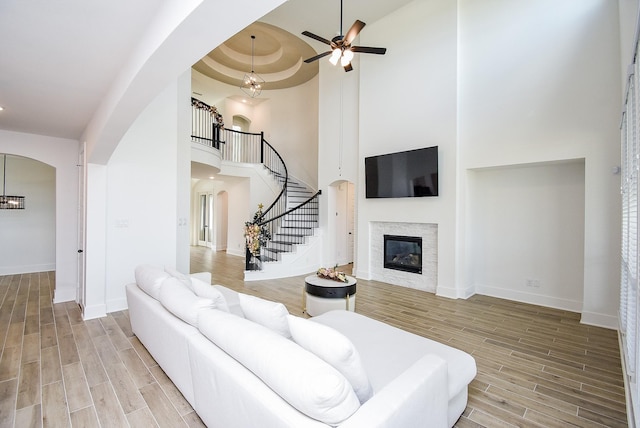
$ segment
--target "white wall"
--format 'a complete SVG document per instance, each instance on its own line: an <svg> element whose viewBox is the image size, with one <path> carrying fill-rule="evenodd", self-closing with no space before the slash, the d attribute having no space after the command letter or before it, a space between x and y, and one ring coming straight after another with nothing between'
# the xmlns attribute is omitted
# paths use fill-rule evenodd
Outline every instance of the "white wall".
<svg viewBox="0 0 640 428"><path fill-rule="evenodd" d="M359 146L348 155L350 171L357 170L357 276L369 278L369 224L374 221L438 223L438 295L464 298L476 292L475 262L481 255L469 243L476 239L471 201L487 210L476 197L473 169L584 159L584 246L571 256L583 259L582 275L574 273L572 291L540 288L541 298L563 301L572 308L581 307L583 322L615 327L619 274L619 228L620 218L619 177L612 174L612 167L619 165L620 67L618 3L605 0L569 0L559 5L551 0L528 2L463 0L458 2L417 0L376 22L368 24L360 36L359 45L388 47L386 56L361 55L352 76L334 79L328 66L321 64L320 89L320 153L332 153L333 159L319 158L320 189L350 172L336 168L340 133L348 135L342 151L356 140ZM440 197L382 200L365 200L363 161L365 156L431 146L439 145ZM524 248L525 255L541 265L544 261L532 245ZM331 114L340 105L347 107L342 124ZM557 222L576 213L564 210L553 220ZM351 101L357 92L359 74L359 101L352 110ZM359 131L348 128L354 119L359 122ZM523 270L511 274L525 279L529 274ZM583 279L580 291L574 285L581 275ZM531 185L523 177L521 186ZM525 302L537 300L523 295ZM493 282L486 287L503 286ZM496 281L486 276L481 280Z"/></svg>
<svg viewBox="0 0 640 428"><path fill-rule="evenodd" d="M74 300L76 293L78 266L77 244L78 230L78 216L77 212L78 204L78 174L77 170L79 143L73 140L21 133L0 130L0 152L28 157L50 165L55 168L55 261L56 279L54 301L58 302Z"/></svg>
<svg viewBox="0 0 640 428"><path fill-rule="evenodd" d="M104 255L87 252L87 266L99 272L104 270L104 279L95 278L95 282L87 283L87 301L98 305L100 299L94 298L104 292L105 311L110 312L126 308L125 284L134 281L134 270L137 265L146 263L158 266L175 266L181 262L180 252L188 252L189 168L184 168L185 157L179 154L181 150L191 150L188 135L183 135L186 129L180 121L185 117L183 110L190 109L188 82L189 73L170 85L156 97L137 119L117 146L106 168L93 165L89 171L88 196L88 210L99 219L102 202L106 199L104 224L95 224L89 215L87 239L89 248L101 245L105 247ZM101 191L107 192L104 199L99 196ZM188 266L177 266L181 270L188 270ZM178 207L178 200L184 206Z"/></svg>
<svg viewBox="0 0 640 428"><path fill-rule="evenodd" d="M454 297L464 297L457 291L456 264L457 164L456 104L457 96L457 3L445 0L431 1L416 1L377 22L368 25L362 34L360 43L366 46L385 46L388 52L384 57L360 55L360 128L358 161L357 276L370 279L371 268L368 249L372 244L369 240L370 222L438 223L438 293ZM390 199L364 199L364 157L430 146L439 146L439 197Z"/></svg>
<svg viewBox="0 0 640 428"><path fill-rule="evenodd" d="M470 261L470 277L477 293L581 312L583 303L584 265L584 239L585 175L584 160L570 162L537 164L514 167L492 168L469 171L473 184L468 205L470 254L474 254Z"/></svg>
<svg viewBox="0 0 640 428"><path fill-rule="evenodd" d="M498 0L481 4L468 0L460 3L459 141L461 157L460 175L470 168L585 158L585 211L584 274L582 316L583 322L608 326L616 326L619 275L620 210L619 177L612 174L612 167L619 165L620 75L619 26L617 2L602 0L574 0L558 3L550 0L522 3ZM466 255L469 262L481 255L469 250ZM532 246L526 254L535 259L540 258ZM471 284L474 278L467 278L464 283Z"/></svg>
<svg viewBox="0 0 640 428"><path fill-rule="evenodd" d="M6 177L6 195L25 196L25 210L0 210L0 247L0 275L49 271L55 270L56 227L55 222L56 197L55 180L55 168L38 161L20 156L6 155L6 175L3 169L3 162L4 156L0 156L0 177Z"/></svg>

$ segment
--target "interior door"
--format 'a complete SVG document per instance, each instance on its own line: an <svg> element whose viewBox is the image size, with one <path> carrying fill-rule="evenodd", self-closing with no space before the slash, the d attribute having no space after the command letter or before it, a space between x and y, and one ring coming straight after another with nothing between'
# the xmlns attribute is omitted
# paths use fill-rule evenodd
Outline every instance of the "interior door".
<svg viewBox="0 0 640 428"><path fill-rule="evenodd" d="M84 251L85 245L85 237L86 233L85 229L86 221L86 206L85 202L86 198L86 155L85 151L86 147L85 143L82 143L79 154L78 165L78 202L77 215L78 219L77 266L77 281L76 300L80 307L84 316L85 298L85 281L86 259Z"/></svg>
<svg viewBox="0 0 640 428"><path fill-rule="evenodd" d="M346 230L347 234L346 247L346 251L347 263L353 263L355 257L354 254L354 242L355 220L355 199L354 184L348 181L347 186L347 223Z"/></svg>

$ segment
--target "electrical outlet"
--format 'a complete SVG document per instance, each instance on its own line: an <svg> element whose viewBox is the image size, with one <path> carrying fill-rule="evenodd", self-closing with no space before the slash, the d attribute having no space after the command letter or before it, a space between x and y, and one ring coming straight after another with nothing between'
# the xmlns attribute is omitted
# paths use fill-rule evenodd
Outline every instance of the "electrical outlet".
<svg viewBox="0 0 640 428"><path fill-rule="evenodd" d="M528 287L535 288L539 288L540 286L540 280L536 279L526 279L526 281L525 285Z"/></svg>

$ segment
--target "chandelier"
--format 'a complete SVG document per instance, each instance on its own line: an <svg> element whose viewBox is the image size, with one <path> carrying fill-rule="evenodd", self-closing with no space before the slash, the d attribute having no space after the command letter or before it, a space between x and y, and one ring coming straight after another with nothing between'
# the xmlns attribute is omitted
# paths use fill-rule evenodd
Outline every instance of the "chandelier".
<svg viewBox="0 0 640 428"><path fill-rule="evenodd" d="M3 192L0 198L0 209L24 209L24 196L10 196L6 195L6 154L4 154L3 167Z"/></svg>
<svg viewBox="0 0 640 428"><path fill-rule="evenodd" d="M266 82L261 77L254 72L254 46L255 36L251 34L251 73L245 74L242 85L240 87L244 93L253 98L259 96L262 90L262 85Z"/></svg>

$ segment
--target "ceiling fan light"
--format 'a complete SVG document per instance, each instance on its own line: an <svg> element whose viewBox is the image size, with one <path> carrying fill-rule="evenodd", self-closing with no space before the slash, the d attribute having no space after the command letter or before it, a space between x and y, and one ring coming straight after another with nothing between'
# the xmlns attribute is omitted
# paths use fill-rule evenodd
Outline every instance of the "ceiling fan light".
<svg viewBox="0 0 640 428"><path fill-rule="evenodd" d="M346 59L347 63L350 63L354 57L354 52L350 49L346 49L343 53L343 58ZM342 64L345 65L347 64Z"/></svg>
<svg viewBox="0 0 640 428"><path fill-rule="evenodd" d="M329 60L332 65L336 65L341 57L342 55L342 53L340 49L334 49L331 56Z"/></svg>

